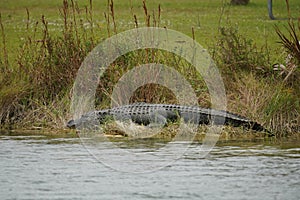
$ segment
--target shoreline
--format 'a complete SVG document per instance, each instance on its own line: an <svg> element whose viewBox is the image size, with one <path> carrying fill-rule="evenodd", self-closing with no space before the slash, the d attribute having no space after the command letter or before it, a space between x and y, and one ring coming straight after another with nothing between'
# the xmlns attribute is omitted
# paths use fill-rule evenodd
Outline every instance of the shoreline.
<svg viewBox="0 0 300 200"><path fill-rule="evenodd" d="M178 134L178 124L173 125L173 124L163 128L159 133L153 134L149 137L139 137L129 136L121 130L116 127L114 123L103 127L103 136L106 140L113 141L131 141L148 140L162 142L174 142L175 135L176 137L176 141L183 141L202 142L205 137L208 126L199 126L196 133L187 133L186 135L176 136ZM274 143L291 142L300 143L300 133L294 133L283 136L268 136L268 133L264 132L260 132L248 130L238 127L234 127L224 126L220 134L210 135L214 137L218 137L217 142L218 144L235 142L256 143ZM81 132L73 129L63 128L52 129L48 128L43 128L41 129L0 129L0 136L43 136L51 138L80 138Z"/></svg>

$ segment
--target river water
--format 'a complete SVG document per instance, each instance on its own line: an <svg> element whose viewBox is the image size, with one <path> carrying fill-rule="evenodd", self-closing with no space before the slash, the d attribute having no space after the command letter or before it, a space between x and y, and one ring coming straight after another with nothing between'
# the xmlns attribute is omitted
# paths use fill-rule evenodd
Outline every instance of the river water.
<svg viewBox="0 0 300 200"><path fill-rule="evenodd" d="M121 141L115 142L119 148L109 148L105 142L99 142L97 148L87 148L80 138L56 138L39 135L12 135L7 133L0 135L0 199L118 199L262 199L279 199L296 200L300 199L300 143L264 142L256 142L218 143L206 157L199 156L198 148L201 144L190 144L183 142L168 143L173 147L153 158L153 152L166 144L159 141ZM101 145L101 157L94 151ZM175 160L169 155L174 155L180 152ZM120 149L128 154L120 154ZM117 162L123 167L120 171ZM138 154L144 155L135 159ZM138 142L138 145L131 145Z"/></svg>

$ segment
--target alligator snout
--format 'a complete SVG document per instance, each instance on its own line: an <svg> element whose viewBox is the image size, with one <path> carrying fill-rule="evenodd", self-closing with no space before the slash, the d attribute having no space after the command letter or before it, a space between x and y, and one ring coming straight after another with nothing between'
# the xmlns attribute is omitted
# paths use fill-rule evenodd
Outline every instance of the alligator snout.
<svg viewBox="0 0 300 200"><path fill-rule="evenodd" d="M73 119L69 121L68 120L67 127L71 129L75 129L75 121Z"/></svg>

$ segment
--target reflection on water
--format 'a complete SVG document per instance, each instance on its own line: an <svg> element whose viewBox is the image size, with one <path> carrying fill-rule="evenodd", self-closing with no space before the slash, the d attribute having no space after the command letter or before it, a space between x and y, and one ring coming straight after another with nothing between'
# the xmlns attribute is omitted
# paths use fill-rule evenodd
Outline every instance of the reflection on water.
<svg viewBox="0 0 300 200"><path fill-rule="evenodd" d="M264 143L225 143L217 145L206 158L199 157L199 144L190 145L184 142L170 143L172 152L167 150L155 157L154 153L167 144L152 140L128 141L124 142L120 141L116 142L116 146L129 153L122 157L119 151L112 149L105 149L105 142L101 143L97 147L101 146L101 157L96 157L107 161L117 157L113 164L119 164L124 167L124 171L132 171L136 167L148 169L154 163L162 163L177 151L185 153L176 160L170 162L161 169L146 173L126 173L114 170L106 166L89 153L90 149L83 145L79 138L51 138L44 136L14 136L6 134L0 136L0 199L290 199L300 199L300 142L286 147L279 143L272 145ZM138 154L143 156L135 159Z"/></svg>

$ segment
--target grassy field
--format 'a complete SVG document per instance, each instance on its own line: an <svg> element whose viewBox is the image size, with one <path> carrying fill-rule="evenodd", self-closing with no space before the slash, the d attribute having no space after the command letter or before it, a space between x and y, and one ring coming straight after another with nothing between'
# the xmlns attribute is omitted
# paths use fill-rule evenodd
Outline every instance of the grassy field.
<svg viewBox="0 0 300 200"><path fill-rule="evenodd" d="M259 45L263 45L266 41L274 50L278 48L278 38L274 30L274 24L281 26L286 25L286 21L273 21L269 19L266 0L251 0L249 5L245 6L231 6L228 4L229 0L203 0L199 1L191 0L153 0L147 2L148 11L157 13L158 5L161 5L162 12L161 15L161 25L184 33L190 36L192 35L192 26L195 30L196 40L205 47L211 46L215 44L215 37L220 26L224 26L230 23L234 26L238 26L240 33L254 40ZM27 20L26 7L30 13L30 20L33 22L40 20L43 14L49 23L50 31L60 31L63 23L59 11L62 6L62 0L44 0L46 1L32 0L25 1L19 0L5 0L0 2L0 12L2 15L2 20L5 27L8 47L12 55L15 48L19 46L23 37L26 26L26 18ZM143 5L141 0L137 0L119 1L114 1L116 21L118 32L134 28L134 23L133 15L135 14L141 24L145 22L144 17ZM93 1L93 11L94 19L100 29L97 33L100 38L106 37L106 21L103 13L107 11L107 0ZM288 17L285 1L277 0L273 2L273 12L276 17L284 18ZM290 0L291 14L295 17L299 16L300 8L300 3L296 0ZM89 0L77 0L78 4L81 9L89 5Z"/></svg>
<svg viewBox="0 0 300 200"><path fill-rule="evenodd" d="M286 50L279 44L280 40L275 30L276 25L283 33L288 34L287 26L288 20L269 20L266 0L251 0L247 6L234 6L229 4L229 0L158 0L146 1L147 16L142 0L114 1L113 12L107 3L112 1L102 0L96 1L80 0L76 1L78 5L72 7L72 1L64 8L62 0L30 0L26 1L18 0L2 0L0 4L1 22L0 63L2 67L0 78L1 127L52 127L61 128L70 117L68 111L70 99L70 91L76 72L85 56L98 42L117 32L131 29L136 26L135 15L139 27L147 26L147 18L151 17L148 25L165 27L179 31L193 37L203 46L209 49L221 70L226 86L230 111L239 113L259 122L281 135L285 135L285 132L294 133L299 131L300 114L299 103L299 67L295 72L293 78L288 81L283 80L286 76L274 73L272 65L278 63L285 63L287 55ZM105 80L111 84L106 83L105 94L110 92L114 81L120 77L113 75L124 71L120 66L129 60L122 60L112 66L112 71L107 73ZM279 18L288 18L288 13L285 1L273 0L273 14ZM299 0L290 0L290 14L294 19L300 15L300 7ZM206 91L197 93L201 106L209 106L209 95ZM197 75L187 79L194 84L194 89L202 91L203 84ZM131 55L135 59L132 65L149 61L140 59L141 53ZM166 59L160 58L163 63L172 63L171 58L168 54ZM190 72L185 71L184 65L180 68L187 77ZM64 18L62 12L67 10L71 14ZM102 104L107 104L105 99ZM106 16L110 18L109 23ZM69 20L66 24L65 19Z"/></svg>

